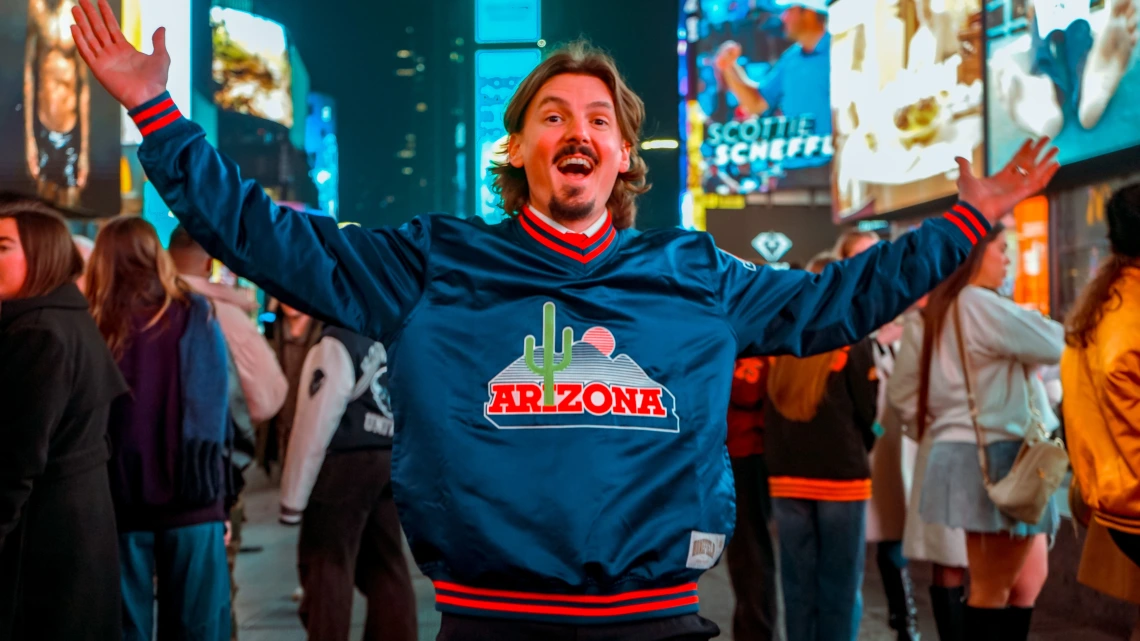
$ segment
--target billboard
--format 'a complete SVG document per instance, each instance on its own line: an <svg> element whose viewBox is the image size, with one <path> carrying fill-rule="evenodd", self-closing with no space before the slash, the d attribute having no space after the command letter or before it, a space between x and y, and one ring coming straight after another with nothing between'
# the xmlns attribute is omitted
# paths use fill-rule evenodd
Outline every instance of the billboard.
<svg viewBox="0 0 1140 641"><path fill-rule="evenodd" d="M128 42L143 53L150 54L153 50L151 35L161 26L166 30L166 45L171 61L167 83L167 90L183 115L192 119L192 50L191 37L193 18L190 1L152 0L122 0L120 24ZM124 107L121 111L122 145L142 145L142 136Z"/></svg>
<svg viewBox="0 0 1140 641"><path fill-rule="evenodd" d="M725 2L721 0L685 0L681 5L678 51L680 56L681 134L685 141L682 175L690 197L702 201L706 195L718 197L770 191L778 187L827 187L827 167L832 154L832 130L828 78L830 38L826 31L827 9L823 0L762 0L751 2Z"/></svg>
<svg viewBox="0 0 1140 641"><path fill-rule="evenodd" d="M955 194L958 171L954 157L967 157L981 171L984 155L981 0L838 0L831 5L830 28L832 35L831 95L834 114L836 156L833 161L833 209L838 220L891 212Z"/></svg>
<svg viewBox="0 0 1140 641"><path fill-rule="evenodd" d="M71 10L78 5L77 0L10 0L0 4L0 61L0 122L0 190L36 195L63 207L104 215L117 215L120 211L120 148L119 106L95 81L80 58L69 29L73 22Z"/></svg>
<svg viewBox="0 0 1140 641"><path fill-rule="evenodd" d="M541 19L541 0L475 0L475 41L479 44L534 43L540 39Z"/></svg>
<svg viewBox="0 0 1140 641"><path fill-rule="evenodd" d="M502 219L503 213L497 204L498 198L492 190L493 176L489 171L494 160L504 160L507 134L503 124L503 114L508 103L520 82L539 64L541 57L540 49L502 49L480 50L475 52L475 148L478 154L476 181L479 202L477 214L491 224Z"/></svg>
<svg viewBox="0 0 1140 641"><path fill-rule="evenodd" d="M292 68L290 62L290 53L284 28L281 24L246 12L220 7L211 7L210 17L213 45L212 75L217 87L213 99L220 108L273 121L291 129L293 123Z"/></svg>
<svg viewBox="0 0 1140 641"><path fill-rule="evenodd" d="M1140 69L1135 57L1136 33L1135 4L1130 0L1088 0L1073 2L1039 2L1035 0L995 0L987 4L986 26L988 69L987 124L989 171L999 171L1016 151L1024 137L1050 135L1059 149L1059 162L1067 164L1140 145L1140 118L1135 111L1140 103Z"/></svg>

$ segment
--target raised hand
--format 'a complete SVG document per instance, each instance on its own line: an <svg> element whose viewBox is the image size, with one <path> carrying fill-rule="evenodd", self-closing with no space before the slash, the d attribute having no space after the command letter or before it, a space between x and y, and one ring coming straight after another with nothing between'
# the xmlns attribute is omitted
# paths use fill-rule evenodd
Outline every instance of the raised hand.
<svg viewBox="0 0 1140 641"><path fill-rule="evenodd" d="M152 37L154 52L150 56L139 52L126 40L107 0L99 0L97 8L90 0L80 0L79 6L72 9L75 24L70 28L80 54L97 80L116 100L130 110L165 92L170 62L165 45L165 29L160 27Z"/></svg>
<svg viewBox="0 0 1140 641"><path fill-rule="evenodd" d="M714 59L714 65L718 70L723 71L736 64L742 53L742 46L734 41L725 41L718 49Z"/></svg>
<svg viewBox="0 0 1140 641"><path fill-rule="evenodd" d="M1050 139L1046 137L1036 140L1026 140L1008 164L999 172L987 178L980 178L973 175L970 164L965 158L956 158L960 171L958 186L960 199L974 206L992 223L1011 211L1019 202L1040 192L1046 187L1061 165L1056 160L1058 149L1050 144Z"/></svg>

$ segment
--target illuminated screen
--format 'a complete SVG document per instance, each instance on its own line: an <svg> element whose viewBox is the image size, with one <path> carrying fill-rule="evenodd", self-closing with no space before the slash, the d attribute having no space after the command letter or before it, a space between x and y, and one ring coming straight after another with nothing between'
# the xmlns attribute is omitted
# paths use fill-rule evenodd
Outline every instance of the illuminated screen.
<svg viewBox="0 0 1140 641"><path fill-rule="evenodd" d="M288 127L293 125L292 75L285 31L279 23L244 12L226 8L212 7L210 13L213 47L212 76L219 87L214 95L214 101L221 108L274 121Z"/></svg>
<svg viewBox="0 0 1140 641"><path fill-rule="evenodd" d="M827 48L830 41L822 27L827 18L820 19L818 44L806 48L788 36L780 15L787 9L774 2L726 2L722 0L687 0L682 3L678 52L680 56L681 132L685 142L684 178L688 194L701 198L769 191L780 186L827 186L827 166L832 154Z"/></svg>
<svg viewBox="0 0 1140 641"><path fill-rule="evenodd" d="M1140 72L1136 63L1134 3L1124 0L1068 1L994 0L987 13L988 94L987 99L989 170L995 173L1006 164L1026 137L1048 135L1054 137L1062 164L1076 162L1140 144L1140 117L1135 110L1140 103Z"/></svg>
<svg viewBox="0 0 1140 641"><path fill-rule="evenodd" d="M839 0L831 5L832 58L831 89L836 131L833 170L833 206L838 218L886 213L945 197L956 192L957 155L971 160L981 172L984 155L981 0Z"/></svg>
<svg viewBox="0 0 1140 641"><path fill-rule="evenodd" d="M168 72L167 90L183 115L192 119L191 72L192 68L191 27L193 20L190 3L167 0L122 0L120 23L129 43L144 53L150 54L153 49L151 37L158 27L165 28L166 46L171 58L171 65ZM140 145L143 137L124 107L122 111L122 145Z"/></svg>
<svg viewBox="0 0 1140 641"><path fill-rule="evenodd" d="M0 190L39 196L62 207L88 210L89 214L116 215L120 213L120 106L96 83L80 57L71 36L72 11L78 1L7 0L0 5L0 93Z"/></svg>
<svg viewBox="0 0 1140 641"><path fill-rule="evenodd" d="M475 144L478 155L476 183L479 202L477 212L484 220L494 223L502 219L503 213L497 204L499 198L492 190L494 175L489 171L494 161L505 162L507 134L503 124L503 114L518 85L542 60L539 48L526 49L502 49L478 50L475 55Z"/></svg>

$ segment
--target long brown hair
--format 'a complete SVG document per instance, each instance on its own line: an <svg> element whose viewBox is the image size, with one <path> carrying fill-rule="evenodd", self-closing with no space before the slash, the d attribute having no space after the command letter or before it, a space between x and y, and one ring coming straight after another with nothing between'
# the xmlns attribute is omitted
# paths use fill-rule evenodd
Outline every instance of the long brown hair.
<svg viewBox="0 0 1140 641"><path fill-rule="evenodd" d="M614 226L619 229L632 227L636 216L636 197L649 190L646 180L647 166L638 153L639 133L645 114L643 102L626 84L611 57L583 40L578 40L558 49L548 57L521 82L504 113L504 126L509 135L516 135L523 130L527 108L546 82L558 75L576 74L596 77L606 84L614 98L616 117L624 142L630 145L630 169L620 173L607 202ZM516 216L529 201L529 189L524 168L513 167L509 162L495 162L489 172L494 173L493 191L500 195L500 206L508 215Z"/></svg>
<svg viewBox="0 0 1140 641"><path fill-rule="evenodd" d="M1066 318L1066 344L1075 348L1086 348L1093 340L1096 329L1106 311L1124 302L1115 286L1127 268L1140 266L1140 185L1133 185L1117 190L1106 205L1106 215L1113 252L1098 268L1094 277L1084 288L1076 304Z"/></svg>
<svg viewBox="0 0 1140 641"><path fill-rule="evenodd" d="M83 260L74 244L66 222L61 215L47 205L35 200L24 199L0 204L0 219L14 219L27 265L26 278L17 296L21 298L32 298L46 295L64 285L75 281L83 271Z"/></svg>
<svg viewBox="0 0 1140 641"><path fill-rule="evenodd" d="M768 384L768 398L777 412L787 419L798 422L807 422L814 418L823 399L837 350L805 358L799 358L792 356L780 356L775 359L769 371ZM815 256L808 264L807 271L818 274L829 264L838 260L834 255L826 253Z"/></svg>
<svg viewBox="0 0 1140 641"><path fill-rule="evenodd" d="M924 323L920 366L918 412L918 435L920 439L925 431L929 402L929 389L931 372L936 340L941 334L951 307L965 287L968 286L982 264L987 249L1006 229L999 223L993 226L989 234L977 243L963 264L930 293L927 304L921 313Z"/></svg>
<svg viewBox="0 0 1140 641"><path fill-rule="evenodd" d="M173 303L187 303L187 288L177 277L172 261L163 249L153 226L143 219L134 217L120 217L109 222L98 234L88 269L87 296L95 321L113 354L118 358L127 346L132 329L132 321L137 312L152 314L143 329L150 329L161 319Z"/></svg>

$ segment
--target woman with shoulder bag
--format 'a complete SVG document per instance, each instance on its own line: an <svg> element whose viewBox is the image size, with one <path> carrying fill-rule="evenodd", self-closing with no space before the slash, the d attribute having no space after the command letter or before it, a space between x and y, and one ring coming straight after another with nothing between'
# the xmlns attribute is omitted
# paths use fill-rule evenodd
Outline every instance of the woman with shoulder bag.
<svg viewBox="0 0 1140 641"><path fill-rule="evenodd" d="M1080 497L1088 506L1092 520L1104 528L1121 551L1140 566L1140 185L1132 185L1115 192L1105 208L1112 253L1086 287L1066 322L1066 346L1061 368L1065 399L1066 435L1072 456L1073 480Z"/></svg>
<svg viewBox="0 0 1140 641"><path fill-rule="evenodd" d="M1048 539L1057 529L1060 515L1051 497L1067 466L1063 449L1046 436L1058 426L1036 367L1058 363L1063 345L1063 326L1037 313L1025 310L996 292L1005 278L1008 265L1006 234L999 224L974 249L966 263L932 293L924 312L917 423L921 431L930 429L933 440L921 489L920 514L924 522L964 530L971 583L965 618L965 639L1026 640L1033 608L1048 573ZM1027 510L1014 499L1026 494L1038 498Z"/></svg>
<svg viewBox="0 0 1140 641"><path fill-rule="evenodd" d="M87 303L74 281L83 272L83 261L61 216L38 201L22 200L0 205L0 579L0 640L118 641L122 638L116 529L106 463L110 455L106 437L111 402L128 389L88 310Z"/></svg>

